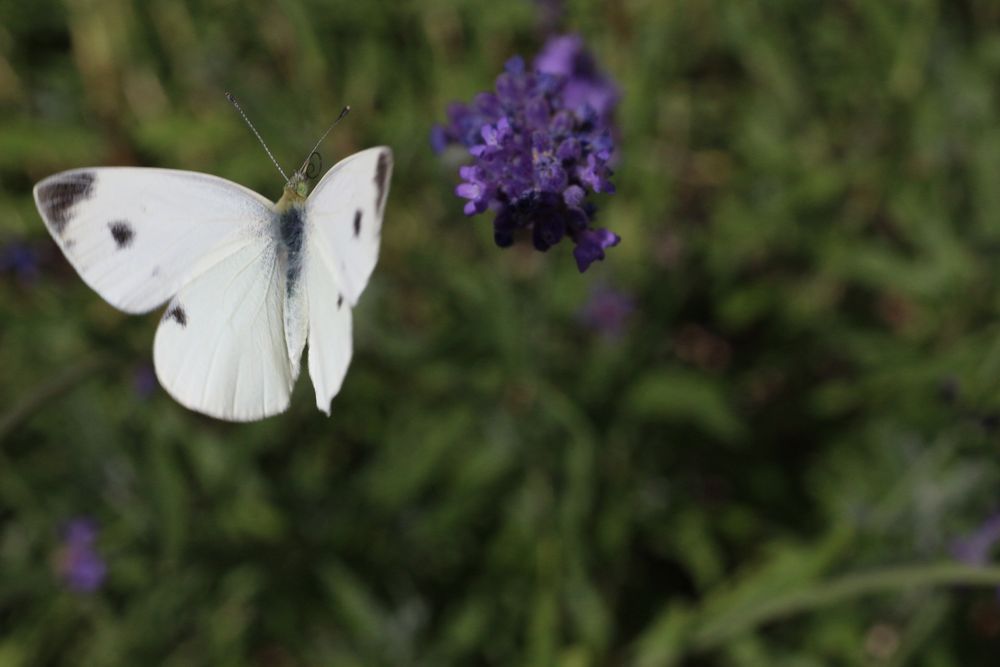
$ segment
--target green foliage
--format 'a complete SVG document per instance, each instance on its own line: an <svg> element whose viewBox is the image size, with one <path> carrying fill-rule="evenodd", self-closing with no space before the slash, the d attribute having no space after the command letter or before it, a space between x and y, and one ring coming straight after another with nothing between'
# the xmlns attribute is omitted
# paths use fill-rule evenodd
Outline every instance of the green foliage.
<svg viewBox="0 0 1000 667"><path fill-rule="evenodd" d="M999 8L984 0L567 2L566 27L581 32L623 91L617 194L602 201L601 224L621 234L624 242L582 276L565 246L547 253L493 247L488 220L462 216L455 166L429 150L428 132L449 102L487 89L510 54L531 55L543 42L531 1L244 2L40 0L0 3L0 246L25 241L40 252L41 274L33 281L0 275L0 667L36 665L560 665L934 665L988 664L995 653L1000 571L954 563L951 546L998 510L997 424L1000 419L1000 290L992 285L1000 239ZM301 377L289 413L257 424L227 425L187 412L159 390L150 398L136 391L136 375L149 365L156 317L129 317L112 310L84 285L51 244L31 202L31 184L52 172L79 166L129 164L210 171L276 198L283 184L222 93L235 92L283 164L295 164L344 103L354 109L322 148L327 162L372 144L391 144L397 156L379 266L355 316L355 359L329 420L315 410L309 382ZM109 579L93 596L67 592L53 571L61 524L77 514L97 517ZM591 289L606 282L633 295L637 306L621 338L601 337L577 317Z"/></svg>

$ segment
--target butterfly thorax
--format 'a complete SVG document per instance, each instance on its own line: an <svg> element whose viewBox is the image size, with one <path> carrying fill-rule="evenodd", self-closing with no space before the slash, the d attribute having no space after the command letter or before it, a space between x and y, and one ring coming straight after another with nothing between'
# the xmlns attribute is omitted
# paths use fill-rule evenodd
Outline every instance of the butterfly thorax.
<svg viewBox="0 0 1000 667"><path fill-rule="evenodd" d="M305 203L308 190L308 186L303 175L297 172L284 186L283 195L275 205L275 211L281 216L294 206L300 206Z"/></svg>

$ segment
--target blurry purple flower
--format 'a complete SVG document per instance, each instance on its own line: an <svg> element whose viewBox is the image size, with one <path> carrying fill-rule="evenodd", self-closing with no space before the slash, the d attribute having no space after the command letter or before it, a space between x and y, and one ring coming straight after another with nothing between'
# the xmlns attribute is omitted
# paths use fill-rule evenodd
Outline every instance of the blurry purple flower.
<svg viewBox="0 0 1000 667"><path fill-rule="evenodd" d="M19 282L32 283L39 275L39 253L36 248L23 241L14 241L0 248L0 274L7 273L13 274Z"/></svg>
<svg viewBox="0 0 1000 667"><path fill-rule="evenodd" d="M545 251L567 237L576 245L575 256L581 273L594 261L604 259L604 250L617 244L621 239L610 231L590 227L596 208L586 200L589 192L614 193L608 162L615 148L606 118L585 103L568 105L565 95L571 76L528 71L522 58L509 59L504 71L496 80L495 91L478 94L470 105L453 104L447 109L449 123L432 129L431 144L438 153L450 144L464 145L475 162L460 169L461 182L454 193L465 200L464 213L471 216L490 210L494 211L494 239L500 248L512 245L518 232L529 233L537 250Z"/></svg>
<svg viewBox="0 0 1000 667"><path fill-rule="evenodd" d="M1000 514L994 514L985 521L976 531L954 543L952 549L953 556L958 560L969 565L986 565L991 559L991 553L1000 540Z"/></svg>
<svg viewBox="0 0 1000 667"><path fill-rule="evenodd" d="M58 576L69 589L76 592L87 593L96 591L102 584L106 574L106 564L94 547L98 534L97 524L92 518L80 517L69 522L63 530L62 543L57 553L56 564Z"/></svg>
<svg viewBox="0 0 1000 667"><path fill-rule="evenodd" d="M133 389L138 397L144 399L148 399L152 397L156 391L158 386L158 381L152 367L147 362L134 367L132 375L132 383Z"/></svg>
<svg viewBox="0 0 1000 667"><path fill-rule="evenodd" d="M620 98L620 91L613 81L601 71L592 55L586 50L582 37L577 34L551 37L533 63L539 72L564 76L567 79L561 94L565 108L572 110L588 105L593 109L604 123L610 122L615 108Z"/></svg>
<svg viewBox="0 0 1000 667"><path fill-rule="evenodd" d="M586 326L610 338L618 338L623 334L628 320L635 308L634 300L630 295L623 291L612 288L606 285L598 285L593 288L587 301L580 310L579 317L581 322Z"/></svg>
<svg viewBox="0 0 1000 667"><path fill-rule="evenodd" d="M439 154L443 152L449 142L449 138L446 129L442 126L437 124L432 127L430 138L431 146L435 153Z"/></svg>

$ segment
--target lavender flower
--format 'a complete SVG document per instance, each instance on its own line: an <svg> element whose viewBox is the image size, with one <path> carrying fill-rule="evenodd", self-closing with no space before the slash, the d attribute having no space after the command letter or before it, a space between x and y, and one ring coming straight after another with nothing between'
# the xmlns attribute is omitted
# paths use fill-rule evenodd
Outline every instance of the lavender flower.
<svg viewBox="0 0 1000 667"><path fill-rule="evenodd" d="M96 591L102 584L106 574L106 564L94 547L99 532L96 522L90 518L81 517L70 521L63 531L62 544L57 552L56 567L58 576L69 589L76 592L87 593Z"/></svg>
<svg viewBox="0 0 1000 667"><path fill-rule="evenodd" d="M495 92L479 93L469 105L454 103L448 109L449 124L432 129L431 144L439 152L450 144L462 144L475 161L459 170L463 181L454 192L466 201L463 212L470 216L494 210L494 236L497 246L509 247L520 233L529 233L536 249L543 252L567 237L575 244L574 255L581 273L595 261L604 259L606 249L617 245L621 238L610 231L591 227L596 209L587 199L590 193L614 193L608 162L615 148L607 118L592 107L570 84L574 81L569 74L529 72L520 56L510 59L496 81Z"/></svg>
<svg viewBox="0 0 1000 667"><path fill-rule="evenodd" d="M605 285L598 285L593 288L588 299L579 312L579 319L586 326L602 334L607 338L612 339L618 338L624 333L628 320L635 308L634 300L627 293Z"/></svg>
<svg viewBox="0 0 1000 667"><path fill-rule="evenodd" d="M619 88L599 69L594 58L586 49L582 38L578 34L551 37L533 63L538 71L567 77L562 94L563 100L567 108L575 109L587 104L595 111L604 123L609 123L620 96Z"/></svg>

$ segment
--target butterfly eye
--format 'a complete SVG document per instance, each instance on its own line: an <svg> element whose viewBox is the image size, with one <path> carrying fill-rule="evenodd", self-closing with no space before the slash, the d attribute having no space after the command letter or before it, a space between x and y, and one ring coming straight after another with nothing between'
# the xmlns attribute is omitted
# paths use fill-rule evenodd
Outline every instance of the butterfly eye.
<svg viewBox="0 0 1000 667"><path fill-rule="evenodd" d="M306 196L308 190L308 186L305 181L301 181L296 184L295 188L298 195L304 197Z"/></svg>

